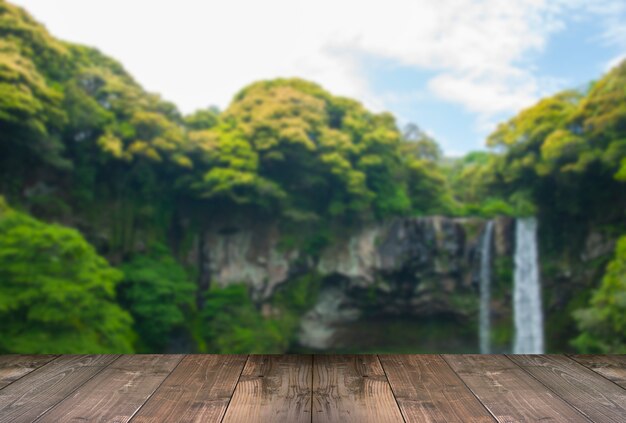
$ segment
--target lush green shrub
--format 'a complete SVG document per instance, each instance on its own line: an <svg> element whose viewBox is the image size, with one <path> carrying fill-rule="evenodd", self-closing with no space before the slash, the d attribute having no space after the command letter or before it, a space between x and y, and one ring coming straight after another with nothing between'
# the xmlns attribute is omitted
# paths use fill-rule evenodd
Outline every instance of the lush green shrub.
<svg viewBox="0 0 626 423"><path fill-rule="evenodd" d="M605 275L600 286L593 294L588 308L575 311L574 316L582 333L573 342L574 346L584 353L626 353L626 235L619 240L616 249L615 258L608 264Z"/></svg>
<svg viewBox="0 0 626 423"><path fill-rule="evenodd" d="M115 286L121 280L122 274L110 266L77 231L57 225L46 224L8 208L0 196L0 353L132 353L132 318L115 303Z"/></svg>
<svg viewBox="0 0 626 423"><path fill-rule="evenodd" d="M121 267L124 273L124 281L119 287L121 303L131 312L135 322L135 329L139 336L138 343L138 350L149 352L163 352L175 330L184 331L193 310L196 286L189 279L185 271L164 246L155 244L146 255L137 255Z"/></svg>
<svg viewBox="0 0 626 423"><path fill-rule="evenodd" d="M317 274L308 274L286 282L278 287L270 302L265 303L266 315L251 301L247 286L243 284L233 285L224 288L214 287L207 293L205 306L201 313L202 334L207 344L209 352L230 353L285 353L294 342L301 317L315 304L322 280Z"/></svg>
<svg viewBox="0 0 626 423"><path fill-rule="evenodd" d="M264 317L252 302L246 285L240 284L222 288L214 287L207 292L205 306L201 313L203 324L202 334L206 341L209 352L216 353L280 353L285 352L288 346L288 338L282 333L280 322Z"/></svg>

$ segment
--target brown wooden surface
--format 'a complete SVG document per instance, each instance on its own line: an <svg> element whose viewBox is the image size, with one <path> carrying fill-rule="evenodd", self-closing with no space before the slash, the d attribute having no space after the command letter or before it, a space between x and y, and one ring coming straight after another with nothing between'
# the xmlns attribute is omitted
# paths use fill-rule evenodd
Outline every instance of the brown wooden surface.
<svg viewBox="0 0 626 423"><path fill-rule="evenodd" d="M470 421L475 422L495 422L494 418L443 359L438 355L381 355L380 359L398 403L407 422L457 422L462 423Z"/></svg>
<svg viewBox="0 0 626 423"><path fill-rule="evenodd" d="M302 423L311 421L312 356L308 355L286 355L280 356L262 355L249 357L236 388L224 418L224 422L248 423L259 422L279 422Z"/></svg>
<svg viewBox="0 0 626 423"><path fill-rule="evenodd" d="M229 403L246 361L246 356L234 355L190 355L185 357L177 367L133 418L132 422L136 423L172 421L185 422L213 422L221 420Z"/></svg>
<svg viewBox="0 0 626 423"><path fill-rule="evenodd" d="M623 388L626 388L626 355L574 355L569 357L571 358L617 384Z"/></svg>
<svg viewBox="0 0 626 423"><path fill-rule="evenodd" d="M353 423L364 422L402 422L403 419L384 372L376 355L318 355L313 358L313 422L340 422Z"/></svg>
<svg viewBox="0 0 626 423"><path fill-rule="evenodd" d="M118 356L61 356L0 390L0 422L31 422L61 401L96 374L116 360Z"/></svg>
<svg viewBox="0 0 626 423"><path fill-rule="evenodd" d="M56 355L7 355L5 356L0 356L0 389L10 384L29 373L56 358Z"/></svg>
<svg viewBox="0 0 626 423"><path fill-rule="evenodd" d="M505 356L489 355L443 355L452 368L485 406L499 421L514 422L537 422L541 421L578 422L588 422L589 420L529 374L522 369Z"/></svg>
<svg viewBox="0 0 626 423"><path fill-rule="evenodd" d="M88 421L111 422L127 422L148 399L182 359L181 355L127 355L121 357L78 389L70 396L61 402L39 419L43 422L69 422Z"/></svg>
<svg viewBox="0 0 626 423"><path fill-rule="evenodd" d="M562 398L592 420L597 421L607 421L618 422L626 420L626 391L612 382L565 356L543 355L520 355L508 357L513 361Z"/></svg>
<svg viewBox="0 0 626 423"><path fill-rule="evenodd" d="M597 355L563 356L539 355L285 355L281 356L209 355L152 355L118 356L114 355L52 356L0 356L0 422L244 422L492 422L496 420L500 422L626 422L626 357Z"/></svg>

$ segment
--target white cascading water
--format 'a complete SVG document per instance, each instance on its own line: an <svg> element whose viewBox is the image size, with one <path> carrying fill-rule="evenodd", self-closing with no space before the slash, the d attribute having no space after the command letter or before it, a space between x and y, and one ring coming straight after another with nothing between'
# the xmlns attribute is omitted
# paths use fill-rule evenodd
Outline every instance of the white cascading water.
<svg viewBox="0 0 626 423"><path fill-rule="evenodd" d="M479 345L481 354L489 354L491 349L491 344L490 340L491 334L491 323L490 319L491 305L491 248L493 232L493 221L488 221L485 227L483 236L481 242L480 269L479 273L480 281L480 297L479 320Z"/></svg>
<svg viewBox="0 0 626 423"><path fill-rule="evenodd" d="M539 275L537 239L537 220L533 217L516 219L515 271L514 276L514 312L515 336L513 350L514 354L540 354L544 352L543 316Z"/></svg>

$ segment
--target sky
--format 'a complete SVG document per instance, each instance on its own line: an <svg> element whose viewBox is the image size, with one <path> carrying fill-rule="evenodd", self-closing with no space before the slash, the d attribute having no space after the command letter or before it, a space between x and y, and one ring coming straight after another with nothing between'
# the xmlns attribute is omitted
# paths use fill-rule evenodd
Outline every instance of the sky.
<svg viewBox="0 0 626 423"><path fill-rule="evenodd" d="M224 110L234 95L250 82L279 77L300 77L317 82L334 94L355 98L374 111L391 111L401 126L413 121L440 143L446 155L456 156L485 147L485 139L495 126L541 98L567 88L583 89L626 56L626 0L262 0L105 0L13 0L46 26L53 35L65 40L92 46L119 60L141 85L175 103L185 114L213 104Z"/></svg>

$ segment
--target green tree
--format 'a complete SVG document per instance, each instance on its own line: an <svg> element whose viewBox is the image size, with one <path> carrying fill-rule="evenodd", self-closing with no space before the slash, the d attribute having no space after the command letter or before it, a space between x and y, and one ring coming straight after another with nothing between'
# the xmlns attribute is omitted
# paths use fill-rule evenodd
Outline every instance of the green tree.
<svg viewBox="0 0 626 423"><path fill-rule="evenodd" d="M11 209L0 198L0 351L6 353L132 353L132 318L115 303L115 287L122 277L121 273L108 265L82 237L77 231L56 225L48 225Z"/></svg>
<svg viewBox="0 0 626 423"><path fill-rule="evenodd" d="M410 213L412 209L420 211L432 210L440 206L443 189L431 193L413 184L438 188L443 180L434 162L439 156L439 149L434 141L422 135L419 140L405 140L398 130L394 118L388 113L372 114L356 101L333 96L315 84L298 79L278 79L255 83L243 89L220 117L219 124L190 132L191 154L201 165L194 167L198 173L192 186L201 196L210 199L228 199L233 203L258 205L288 220L308 222L340 220L353 221Z"/></svg>
<svg viewBox="0 0 626 423"><path fill-rule="evenodd" d="M215 106L211 106L210 108L198 110L190 115L184 117L184 121L187 128L198 131L210 129L214 127L219 123L220 115L220 110Z"/></svg>
<svg viewBox="0 0 626 423"><path fill-rule="evenodd" d="M138 352L163 352L176 331L185 331L187 324L191 319L196 289L195 284L190 281L185 271L164 246L155 244L151 249L148 254L135 256L120 268L124 273L124 282L119 286L120 298L121 303L130 311L134 319L134 327L139 336L138 341Z"/></svg>
<svg viewBox="0 0 626 423"><path fill-rule="evenodd" d="M407 150L411 151L414 156L419 159L437 162L442 158L443 154L440 147L434 139L425 132L420 129L415 123L409 123L404 127L402 135L407 144Z"/></svg>
<svg viewBox="0 0 626 423"><path fill-rule="evenodd" d="M284 334L280 322L272 319L264 318L251 300L246 285L241 284L220 288L214 287L207 292L205 306L201 313L203 324L202 334L208 344L209 352L218 353L284 353L288 347L289 337Z"/></svg>
<svg viewBox="0 0 626 423"><path fill-rule="evenodd" d="M626 94L623 88L626 83L626 60L592 85L586 93L566 91L542 100L501 125L488 139L489 146L501 149L503 153L493 167L499 189L508 196L521 189L526 191L541 211L555 218L553 223L566 222L572 219L591 221L616 219L626 203L625 191L622 184L618 181L626 152ZM609 210L605 205L613 202L617 205Z"/></svg>
<svg viewBox="0 0 626 423"><path fill-rule="evenodd" d="M608 265L601 284L593 294L588 308L577 310L574 315L581 333L572 343L581 353L609 353L622 354L626 353L626 235L618 241L615 252L615 258Z"/></svg>

